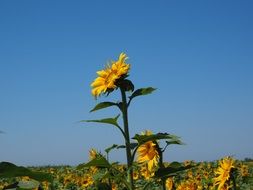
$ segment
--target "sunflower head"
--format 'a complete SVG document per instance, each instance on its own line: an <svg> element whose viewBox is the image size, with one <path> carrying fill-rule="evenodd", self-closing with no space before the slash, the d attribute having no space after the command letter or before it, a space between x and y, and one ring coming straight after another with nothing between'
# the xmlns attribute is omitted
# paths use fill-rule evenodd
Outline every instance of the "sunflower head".
<svg viewBox="0 0 253 190"><path fill-rule="evenodd" d="M98 155L97 151L96 150L92 148L89 152L89 159L91 160L95 159Z"/></svg>
<svg viewBox="0 0 253 190"><path fill-rule="evenodd" d="M171 178L167 178L166 181L166 190L172 190L173 188L173 179L170 177Z"/></svg>
<svg viewBox="0 0 253 190"><path fill-rule="evenodd" d="M229 180L231 171L234 166L235 160L233 158L229 157L226 157L219 161L219 166L216 172L214 173L218 176L214 178L214 181L215 185L218 185L218 190L220 190L227 186L226 182Z"/></svg>
<svg viewBox="0 0 253 190"><path fill-rule="evenodd" d="M141 145L140 145L138 149L137 150L138 158L137 156L137 161L140 163L146 163L149 171L152 171L154 167L158 165L159 154L157 150L157 143L156 143L152 141L148 141ZM152 132L147 130L148 131L143 132L142 135L152 135Z"/></svg>
<svg viewBox="0 0 253 190"><path fill-rule="evenodd" d="M130 64L128 64L125 62L128 57L127 56L125 53L121 53L117 61L112 61L110 65L109 63L104 69L97 72L98 77L92 82L91 87L92 87L92 91L91 92L94 97L97 97L102 94L108 93L108 94L118 87L119 87L119 81L126 78L128 75L129 70L130 68Z"/></svg>

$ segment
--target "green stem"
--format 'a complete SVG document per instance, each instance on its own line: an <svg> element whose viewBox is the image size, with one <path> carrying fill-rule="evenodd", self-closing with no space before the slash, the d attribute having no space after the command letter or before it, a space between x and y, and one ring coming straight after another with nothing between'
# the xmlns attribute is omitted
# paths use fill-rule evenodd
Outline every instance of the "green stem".
<svg viewBox="0 0 253 190"><path fill-rule="evenodd" d="M159 146L157 142L155 142L157 151L158 151L159 157L159 163L158 161L159 168L165 168L163 161L163 152ZM166 190L166 178L162 177L164 178L161 178L162 186L162 190Z"/></svg>
<svg viewBox="0 0 253 190"><path fill-rule="evenodd" d="M127 103L126 94L123 88L120 88L121 92L122 100L122 107L121 109L123 117L124 128L125 138L126 152L127 158L128 176L128 181L130 182L131 190L135 189L134 188L133 177L132 163L133 163L131 159L132 155L131 157L130 139L129 135L128 118L128 114L127 109L128 105Z"/></svg>

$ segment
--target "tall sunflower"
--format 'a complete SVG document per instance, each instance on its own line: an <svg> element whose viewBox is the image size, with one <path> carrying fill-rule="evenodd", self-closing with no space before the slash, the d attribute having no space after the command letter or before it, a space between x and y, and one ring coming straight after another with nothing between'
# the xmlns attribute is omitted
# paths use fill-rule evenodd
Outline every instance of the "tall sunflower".
<svg viewBox="0 0 253 190"><path fill-rule="evenodd" d="M112 92L116 87L117 89L116 80L126 77L130 68L130 64L128 64L125 62L128 57L127 56L125 53L121 53L117 61L112 61L112 63L106 66L106 68L97 72L98 77L93 81L91 85L92 89L92 95L96 97L107 92Z"/></svg>
<svg viewBox="0 0 253 190"><path fill-rule="evenodd" d="M137 150L138 156L137 161L141 163L147 163L149 172L150 170L151 172L153 168L158 165L159 153L158 155L157 147L156 143L155 143L152 141L147 141L147 142L141 145L140 146ZM150 135L153 133L150 131L145 131L144 135Z"/></svg>
<svg viewBox="0 0 253 190"><path fill-rule="evenodd" d="M218 185L218 190L221 190L229 184L227 184L225 183L229 180L230 176L231 169L234 168L234 164L235 160L230 157L226 157L220 161L219 164L220 166L215 173L218 176L214 178L214 181L215 185Z"/></svg>

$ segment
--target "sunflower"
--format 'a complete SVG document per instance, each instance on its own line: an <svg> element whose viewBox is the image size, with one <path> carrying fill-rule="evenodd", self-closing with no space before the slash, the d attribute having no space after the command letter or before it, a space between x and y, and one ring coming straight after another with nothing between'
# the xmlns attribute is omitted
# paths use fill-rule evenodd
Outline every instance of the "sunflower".
<svg viewBox="0 0 253 190"><path fill-rule="evenodd" d="M79 180L79 184L82 188L86 188L94 183L94 182L91 176L87 175L85 176L80 178Z"/></svg>
<svg viewBox="0 0 253 190"><path fill-rule="evenodd" d="M166 181L166 190L172 190L173 188L173 179L170 177L171 178L167 178Z"/></svg>
<svg viewBox="0 0 253 190"><path fill-rule="evenodd" d="M152 168L158 165L158 163L159 155L157 149L157 144L152 141L147 141L147 142L141 145L140 146L137 150L138 156L137 161L141 163L145 162L146 163L148 164L148 170L151 171L152 171ZM150 131L146 131L145 130L144 135L150 135L153 133Z"/></svg>
<svg viewBox="0 0 253 190"><path fill-rule="evenodd" d="M218 185L218 190L220 190L225 189L223 188L227 186L227 184L224 184L228 181L230 177L230 172L233 167L234 169L234 164L235 160L230 157L226 157L219 162L220 166L215 173L218 176L214 178L215 185Z"/></svg>
<svg viewBox="0 0 253 190"><path fill-rule="evenodd" d="M93 81L91 85L92 89L92 95L96 97L103 93L110 92L117 88L116 82L118 79L126 77L130 68L130 64L125 63L125 62L128 57L123 53L121 53L117 61L112 61L111 66L109 63L105 69L98 71L97 72L98 77Z"/></svg>
<svg viewBox="0 0 253 190"><path fill-rule="evenodd" d="M147 180L149 180L154 174L154 172L151 172L148 168L148 164L146 163L143 165L142 166L140 170L140 172L141 176L142 176Z"/></svg>
<svg viewBox="0 0 253 190"><path fill-rule="evenodd" d="M97 151L96 150L92 148L89 152L89 159L91 160L95 159L98 155Z"/></svg>

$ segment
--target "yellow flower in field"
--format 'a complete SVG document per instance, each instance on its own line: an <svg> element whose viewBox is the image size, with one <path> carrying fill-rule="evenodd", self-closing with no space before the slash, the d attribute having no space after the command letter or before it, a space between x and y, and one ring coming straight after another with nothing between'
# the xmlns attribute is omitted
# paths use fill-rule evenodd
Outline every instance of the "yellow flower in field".
<svg viewBox="0 0 253 190"><path fill-rule="evenodd" d="M230 157L226 157L219 162L220 166L215 173L217 176L218 174L218 176L214 178L215 185L218 185L218 190L222 190L222 189L226 188L227 184L225 184L228 179L229 181L230 176L230 172L233 167L234 169L234 164L235 160Z"/></svg>
<svg viewBox="0 0 253 190"><path fill-rule="evenodd" d="M173 186L173 179L171 178L167 178L166 183L166 190L172 190Z"/></svg>
<svg viewBox="0 0 253 190"><path fill-rule="evenodd" d="M92 95L96 97L103 93L110 92L117 88L116 82L117 80L126 76L127 76L128 72L130 68L130 64L125 63L125 61L127 58L126 54L122 53L121 53L118 60L115 62L116 61L112 61L111 65L106 65L108 66L104 69L97 72L98 76L92 83L91 85L92 89Z"/></svg>
<svg viewBox="0 0 253 190"><path fill-rule="evenodd" d="M94 182L91 176L87 175L80 179L80 182L79 182L82 188L85 188L93 184Z"/></svg>
<svg viewBox="0 0 253 190"><path fill-rule="evenodd" d="M112 184L112 190L117 190L118 188L117 184L113 183Z"/></svg>
<svg viewBox="0 0 253 190"><path fill-rule="evenodd" d="M248 166L243 164L240 168L240 172L242 177L249 176L249 170Z"/></svg>
<svg viewBox="0 0 253 190"><path fill-rule="evenodd" d="M21 177L21 180L24 181L29 181L30 179L30 177L28 176L25 176Z"/></svg>
<svg viewBox="0 0 253 190"><path fill-rule="evenodd" d="M157 146L156 143L152 142L153 141L149 141L141 145L140 146L137 150L138 156L137 160L139 163L143 163L144 162L148 164L148 170L151 171L152 171L153 167L157 166L158 164L159 155L157 150ZM146 130L146 131L141 134L143 135L152 135L152 132L148 130Z"/></svg>
<svg viewBox="0 0 253 190"><path fill-rule="evenodd" d="M138 171L134 171L133 174L133 179L136 180L139 178L139 174Z"/></svg>
<svg viewBox="0 0 253 190"><path fill-rule="evenodd" d="M188 181L184 181L182 182L178 185L177 190L199 190L200 189L197 184L196 184L194 180L186 180Z"/></svg>
<svg viewBox="0 0 253 190"><path fill-rule="evenodd" d="M152 131L148 130L144 130L146 131L140 133L143 135L152 135L153 134Z"/></svg>
<svg viewBox="0 0 253 190"><path fill-rule="evenodd" d="M95 149L91 149L89 152L89 159L91 160L95 159L98 155L97 151Z"/></svg>
<svg viewBox="0 0 253 190"><path fill-rule="evenodd" d="M42 182L43 189L48 190L49 190L49 182L45 181Z"/></svg>
<svg viewBox="0 0 253 190"><path fill-rule="evenodd" d="M147 180L149 180L154 174L154 172L152 172L148 169L148 165L146 164L144 165L143 165L140 171L141 175Z"/></svg>
<svg viewBox="0 0 253 190"><path fill-rule="evenodd" d="M151 141L148 141L140 146L137 150L138 156L137 161L141 163L144 162L145 162L149 165L148 166L149 171L152 171L152 168L156 166L157 166L159 157L156 144Z"/></svg>

